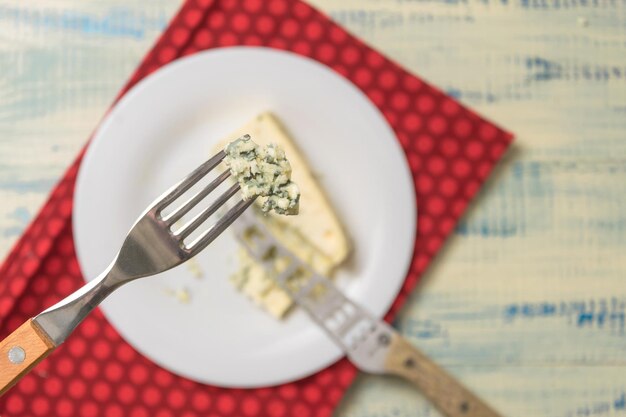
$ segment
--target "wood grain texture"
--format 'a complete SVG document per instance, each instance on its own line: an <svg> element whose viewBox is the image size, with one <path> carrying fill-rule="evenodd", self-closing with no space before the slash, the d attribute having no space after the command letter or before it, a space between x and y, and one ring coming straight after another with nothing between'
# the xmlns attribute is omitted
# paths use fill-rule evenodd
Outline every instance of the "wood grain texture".
<svg viewBox="0 0 626 417"><path fill-rule="evenodd" d="M395 324L412 345L417 346L505 416L562 417L618 417L626 415L626 223L626 6L623 0L314 0L310 1L342 25L401 64L518 135L515 148L469 211ZM4 255L39 208L46 195L96 125L121 86L177 8L181 0L126 1L34 0L1 0L0 7L0 200L0 255ZM413 387L395 378L361 376L335 415L343 417L416 417L440 415ZM64 14L87 21L85 26L62 23Z"/></svg>
<svg viewBox="0 0 626 417"><path fill-rule="evenodd" d="M50 353L55 347L52 341L42 332L38 329L33 321L29 319L8 336L4 340L0 341L0 396L13 386L23 376L28 372ZM18 352L23 355L23 358L10 360L12 351Z"/></svg>
<svg viewBox="0 0 626 417"><path fill-rule="evenodd" d="M389 353L386 361L385 367L389 372L413 383L418 390L438 409L447 417L501 417L499 414L466 388L457 378L452 377L442 368L436 364L420 351L398 334L394 334L391 339L389 347Z"/></svg>

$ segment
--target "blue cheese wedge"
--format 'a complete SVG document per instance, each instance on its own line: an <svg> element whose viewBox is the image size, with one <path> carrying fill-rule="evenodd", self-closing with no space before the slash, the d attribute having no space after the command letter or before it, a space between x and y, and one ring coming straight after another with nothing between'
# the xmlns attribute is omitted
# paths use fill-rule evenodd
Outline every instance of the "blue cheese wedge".
<svg viewBox="0 0 626 417"><path fill-rule="evenodd" d="M214 150L224 149L227 144L246 134L251 135L255 142L262 146L274 143L280 146L288 155L290 164L293 169L292 180L297 183L301 193L299 212L297 216L283 216L272 212L259 216L276 239L317 272L325 276L331 277L335 269L346 260L351 250L351 244L343 227L320 183L323 179L316 176L308 165L305 157L276 116L267 112L259 115L223 140ZM237 255L239 267L231 277L232 283L264 310L277 318L284 317L294 304L286 292L280 289L269 274L243 249ZM261 207L257 199L256 206Z"/></svg>
<svg viewBox="0 0 626 417"><path fill-rule="evenodd" d="M245 135L224 147L226 155L224 160L235 179L239 182L244 200L258 197L262 211L266 213L270 211L284 215L293 215L298 214L300 195L299 187L291 179L291 166L282 148L274 144L269 144L262 147L251 140L250 135Z"/></svg>

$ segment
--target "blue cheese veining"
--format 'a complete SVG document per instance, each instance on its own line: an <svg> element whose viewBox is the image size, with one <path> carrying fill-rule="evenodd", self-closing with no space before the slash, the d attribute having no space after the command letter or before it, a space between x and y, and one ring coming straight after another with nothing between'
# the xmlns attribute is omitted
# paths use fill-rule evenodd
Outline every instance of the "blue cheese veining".
<svg viewBox="0 0 626 417"><path fill-rule="evenodd" d="M293 215L298 214L300 194L299 188L291 179L291 167L282 148L274 144L269 144L263 148L252 141L249 135L245 135L225 147L226 156L224 160L233 175L239 183L244 200L258 196L263 212L273 211L278 214Z"/></svg>

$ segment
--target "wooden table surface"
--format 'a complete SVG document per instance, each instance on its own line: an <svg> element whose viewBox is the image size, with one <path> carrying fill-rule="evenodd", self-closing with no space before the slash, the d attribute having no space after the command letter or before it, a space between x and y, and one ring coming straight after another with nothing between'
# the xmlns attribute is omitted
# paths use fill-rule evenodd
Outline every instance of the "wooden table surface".
<svg viewBox="0 0 626 417"><path fill-rule="evenodd" d="M312 0L313 4L344 26L397 61L518 135L516 146L472 208L395 324L405 335L507 416L626 416L626 0ZM41 206L48 192L81 148L120 88L180 4L180 0L105 0L88 2L81 0L1 0L0 5L0 257L4 257ZM412 387L395 379L365 375L357 381L335 415L353 417L438 415Z"/></svg>

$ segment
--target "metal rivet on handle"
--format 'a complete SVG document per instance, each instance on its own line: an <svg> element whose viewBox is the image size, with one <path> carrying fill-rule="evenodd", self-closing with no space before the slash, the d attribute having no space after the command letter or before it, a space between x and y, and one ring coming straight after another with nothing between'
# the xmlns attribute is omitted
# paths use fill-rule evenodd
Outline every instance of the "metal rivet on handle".
<svg viewBox="0 0 626 417"><path fill-rule="evenodd" d="M9 361L14 364L19 364L23 363L26 357L26 353L22 347L18 346L14 346L9 350L8 355Z"/></svg>
<svg viewBox="0 0 626 417"><path fill-rule="evenodd" d="M465 401L460 404L459 408L462 413L467 413L469 410L469 404Z"/></svg>
<svg viewBox="0 0 626 417"><path fill-rule="evenodd" d="M404 362L404 366L407 368L412 368L416 366L415 361L411 358L407 358Z"/></svg>

